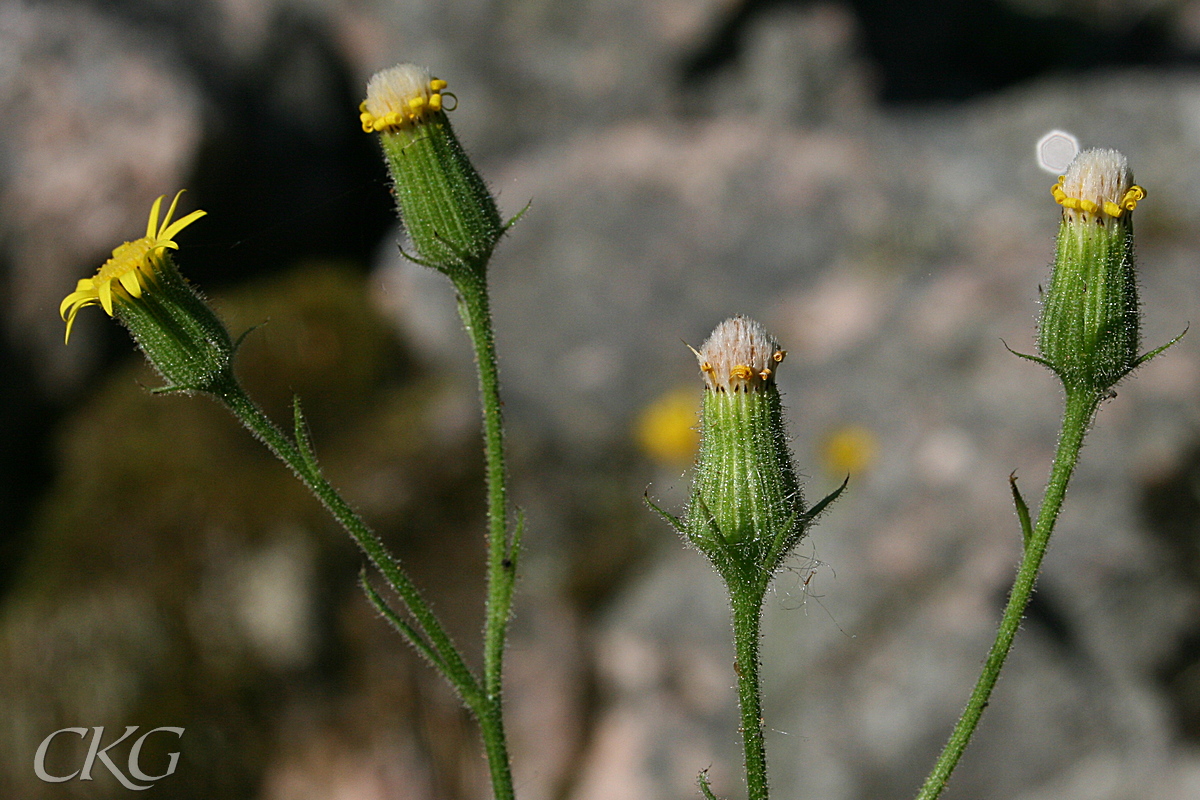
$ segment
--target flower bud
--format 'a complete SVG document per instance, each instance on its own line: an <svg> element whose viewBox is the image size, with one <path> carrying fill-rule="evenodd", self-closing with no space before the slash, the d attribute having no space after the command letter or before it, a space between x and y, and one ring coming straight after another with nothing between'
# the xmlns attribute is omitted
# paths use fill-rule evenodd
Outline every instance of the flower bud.
<svg viewBox="0 0 1200 800"><path fill-rule="evenodd" d="M702 411L700 451L689 509L684 522L684 534L725 575L730 567L753 572L773 572L801 537L806 523L805 508L788 443L775 373L786 354L759 323L739 315L721 323L696 354L706 383Z"/></svg>
<svg viewBox="0 0 1200 800"><path fill-rule="evenodd" d="M482 277L491 252L504 230L494 199L457 140L445 111L446 81L431 78L427 69L404 63L373 75L368 84L366 100L359 107L363 131L378 133L393 183L398 210L416 252L416 259L457 279L465 274Z"/></svg>
<svg viewBox="0 0 1200 800"><path fill-rule="evenodd" d="M1115 150L1093 149L1079 153L1051 192L1063 209L1052 276L1044 297L1038 336L1040 359L1058 375L1068 391L1088 391L1098 395L1106 392L1141 362L1138 351L1140 343L1140 316L1136 284L1132 213L1146 192L1135 184L1124 156Z"/></svg>

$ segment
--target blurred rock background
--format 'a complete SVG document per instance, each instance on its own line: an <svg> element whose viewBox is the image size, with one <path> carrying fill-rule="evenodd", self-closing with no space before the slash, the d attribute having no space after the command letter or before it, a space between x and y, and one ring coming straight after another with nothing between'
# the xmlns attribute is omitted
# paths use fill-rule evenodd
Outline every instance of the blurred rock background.
<svg viewBox="0 0 1200 800"><path fill-rule="evenodd" d="M357 129L356 107L371 72L405 59L429 65L461 100L452 119L509 215L534 202L497 254L492 271L516 495L531 530L508 664L510 727L520 796L532 800L694 798L696 773L707 767L719 795L741 796L726 601L709 568L642 507L643 492L677 505L685 496L698 382L689 352L721 318L739 311L763 320L792 353L780 376L810 494L821 496L851 471L851 490L814 531L768 601L764 652L769 756L778 799L857 800L912 797L977 676L1019 554L1006 477L1015 469L1028 499L1039 496L1058 429L1059 391L1051 376L1003 349L1028 350L1058 217L1032 147L1052 127L1125 152L1149 195L1137 216L1147 344L1160 344L1196 318L1200 248L1200 1L852 0L506 0L125 0L4 3L0 11L0 270L6 297L0 379L0 796L35 799L127 796L102 768L93 782L41 783L31 769L37 743L59 727L184 726L179 772L144 793L147 798L486 798L489 789L474 727L448 691L372 612L355 584L361 559L348 539L267 453L208 400L150 396L155 379L102 312L82 314L68 348L55 310L62 295L142 226L152 198L187 186L186 204L211 214L186 232L179 262L240 331L267 322L246 340L239 371L278 420L299 393L330 476L399 553L468 650L480 639L483 505L473 370L445 282L403 261L376 143ZM1026 626L981 728L945 796L948 800L1173 800L1200 795L1200 346L1190 336L1106 404L1086 448Z"/></svg>

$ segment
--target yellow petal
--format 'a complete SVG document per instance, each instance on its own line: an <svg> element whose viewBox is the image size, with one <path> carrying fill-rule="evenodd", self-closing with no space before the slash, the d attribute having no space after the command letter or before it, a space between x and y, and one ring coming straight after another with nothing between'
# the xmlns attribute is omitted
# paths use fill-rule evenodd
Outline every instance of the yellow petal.
<svg viewBox="0 0 1200 800"><path fill-rule="evenodd" d="M121 284L131 296L136 298L141 296L142 290L138 276L137 270L130 270L120 276L119 280Z"/></svg>
<svg viewBox="0 0 1200 800"><path fill-rule="evenodd" d="M165 195L162 195L157 198L153 204L150 212L146 236L153 238L156 234L158 226L158 219L160 207Z"/></svg>
<svg viewBox="0 0 1200 800"><path fill-rule="evenodd" d="M103 308L109 316L113 316L113 304L112 297L111 280L107 280L100 283L98 290L98 298Z"/></svg>
<svg viewBox="0 0 1200 800"><path fill-rule="evenodd" d="M76 315L78 311L78 307L72 309L70 315L66 318L66 328L64 340L64 344L68 344L70 334Z"/></svg>
<svg viewBox="0 0 1200 800"><path fill-rule="evenodd" d="M162 230L157 238L169 240L186 227L207 214L207 212L200 210L196 210L176 221Z"/></svg>
<svg viewBox="0 0 1200 800"><path fill-rule="evenodd" d="M78 297L74 294L64 300L60 312L67 323L64 343L68 343L71 329L76 316L79 310L83 308L96 303L97 299L93 296L88 296Z"/></svg>
<svg viewBox="0 0 1200 800"><path fill-rule="evenodd" d="M65 320L67 319L67 311L70 306L79 304L82 300L82 293L78 292L74 292L65 297L60 305L60 317Z"/></svg>
<svg viewBox="0 0 1200 800"><path fill-rule="evenodd" d="M95 292L75 292L65 297L60 307L60 315L65 315L66 310L69 305L74 305L81 307L98 303L98 299Z"/></svg>
<svg viewBox="0 0 1200 800"><path fill-rule="evenodd" d="M162 222L162 227L157 233L158 238L170 238L170 236L163 237L163 233L170 223L176 209L178 201L184 190L180 190L175 196ZM152 236L155 234L147 234Z"/></svg>

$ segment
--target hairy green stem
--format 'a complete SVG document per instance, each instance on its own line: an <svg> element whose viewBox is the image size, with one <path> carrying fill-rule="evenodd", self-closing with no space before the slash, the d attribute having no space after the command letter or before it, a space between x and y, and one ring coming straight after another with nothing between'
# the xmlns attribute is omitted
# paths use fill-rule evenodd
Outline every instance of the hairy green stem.
<svg viewBox="0 0 1200 800"><path fill-rule="evenodd" d="M747 787L749 800L767 800L768 793L766 760L762 710L759 653L763 591L730 591L733 619L734 639L736 659L735 664Z"/></svg>
<svg viewBox="0 0 1200 800"><path fill-rule="evenodd" d="M520 529L511 539L508 532L508 509L502 412L494 339L486 279L481 270L478 274L472 271L454 282L459 295L458 309L476 356L483 416L487 495L487 594L485 618L483 684L485 707L479 718L497 800L513 797L512 777L503 721L502 690L503 658L515 581Z"/></svg>
<svg viewBox="0 0 1200 800"><path fill-rule="evenodd" d="M1037 576L1085 436L1098 407L1101 397L1098 393L1087 389L1068 390L1058 447L1035 525L1028 541L994 642L990 650L981 674L964 711L920 792L917 800L933 800L942 792L979 722L1012 645L1033 592Z"/></svg>
<svg viewBox="0 0 1200 800"><path fill-rule="evenodd" d="M521 524L510 538L507 521L507 490L498 373L485 277L472 275L457 281L460 314L475 351L482 399L488 506L488 538L487 595L482 683L477 680L426 601L377 536L323 477L304 441L293 440L274 425L231 376L218 382L213 392L245 426L300 478L356 541L404 602L421 630L413 631L397 617L390 620L444 674L479 721L496 800L511 800L515 797L503 719L502 694L503 657L514 587ZM377 604L382 600L371 591L367 592Z"/></svg>
<svg viewBox="0 0 1200 800"><path fill-rule="evenodd" d="M438 619L413 583L378 537L329 483L309 456L273 423L231 376L216 385L213 392L247 428L296 474L354 539L399 595L428 640L428 647L437 659L431 659L460 694L467 705L478 713L484 699L481 687Z"/></svg>

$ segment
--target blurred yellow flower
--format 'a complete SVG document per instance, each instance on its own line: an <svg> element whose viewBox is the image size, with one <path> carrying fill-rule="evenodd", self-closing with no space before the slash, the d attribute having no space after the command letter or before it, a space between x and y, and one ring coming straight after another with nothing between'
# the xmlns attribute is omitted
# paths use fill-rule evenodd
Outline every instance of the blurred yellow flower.
<svg viewBox="0 0 1200 800"><path fill-rule="evenodd" d="M697 396L694 390L677 389L663 394L643 409L636 422L636 439L643 452L653 460L663 464L685 464L694 458L699 441Z"/></svg>
<svg viewBox="0 0 1200 800"><path fill-rule="evenodd" d="M821 448L821 455L824 467L827 472L834 475L856 474L867 470L875 463L878 453L878 440L871 430L863 426L851 424L834 429L826 436Z"/></svg>
<svg viewBox="0 0 1200 800"><path fill-rule="evenodd" d="M194 211L173 223L171 223L182 189L175 197L160 226L158 220L160 208L165 195L156 199L150 211L146 235L133 241L128 241L114 249L112 255L93 277L79 280L75 290L64 299L60 306L60 315L66 322L65 342L69 337L74 320L79 310L90 305L100 304L109 316L113 316L113 301L114 291L119 297L140 298L144 289L151 287L160 259L165 249L179 249L173 237L189 225L207 213L201 210Z"/></svg>

